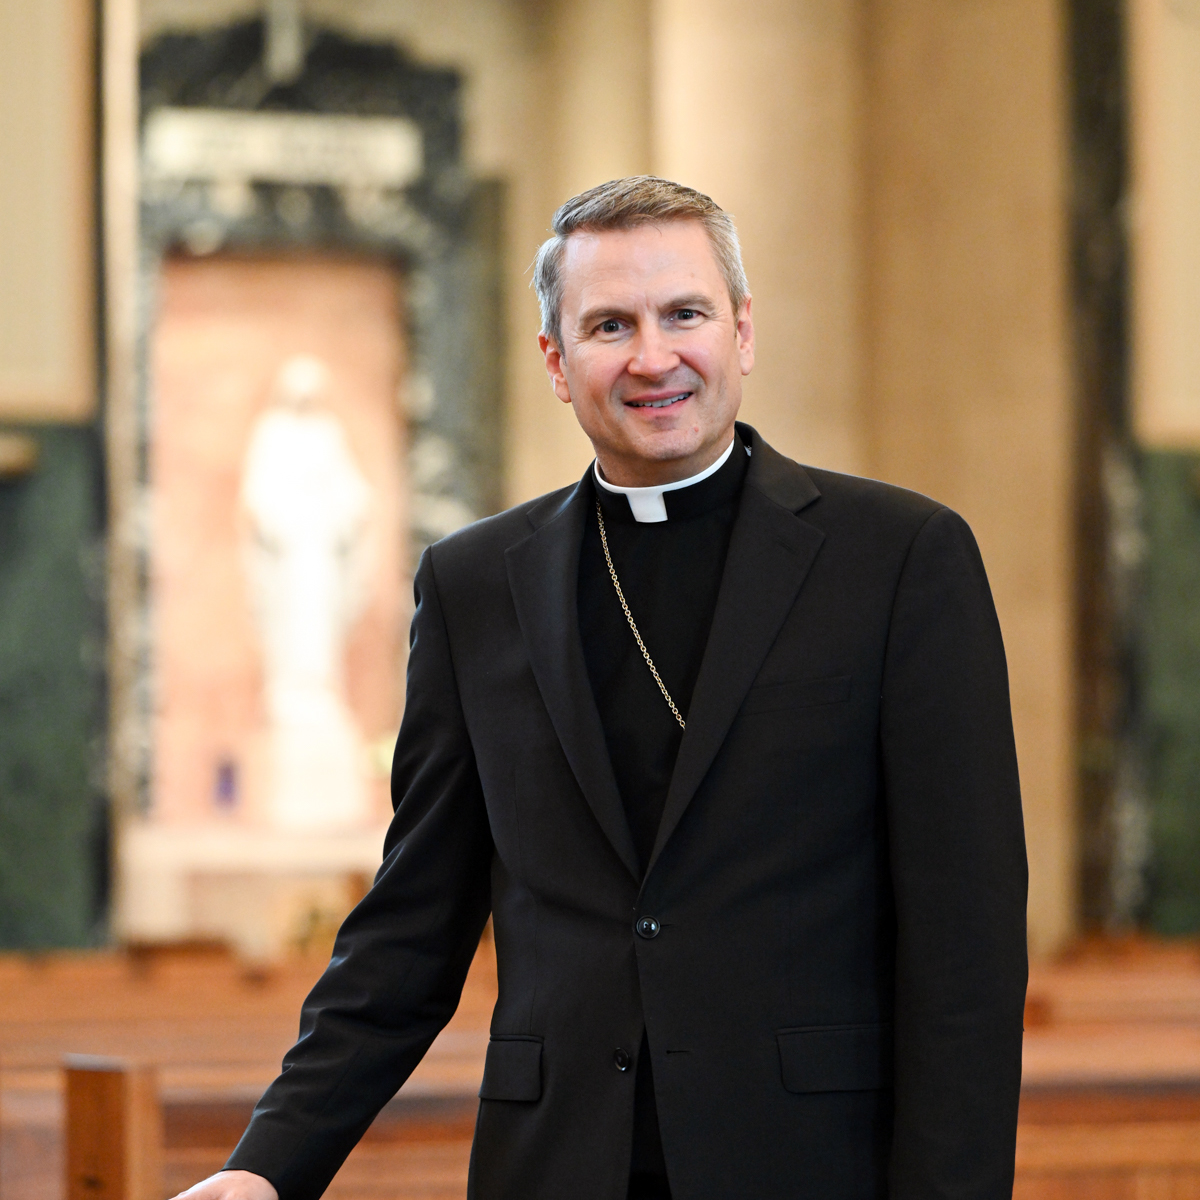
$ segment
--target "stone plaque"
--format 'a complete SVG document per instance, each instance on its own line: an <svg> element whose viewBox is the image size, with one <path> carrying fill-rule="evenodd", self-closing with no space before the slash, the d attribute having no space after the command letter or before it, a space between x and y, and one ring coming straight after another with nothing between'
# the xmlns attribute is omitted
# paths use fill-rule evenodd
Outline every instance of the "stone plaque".
<svg viewBox="0 0 1200 1200"><path fill-rule="evenodd" d="M165 180L244 180L301 185L318 184L345 187L403 188L420 177L423 169L422 139L418 126L405 118L165 107L154 110L147 118L144 139L144 168L149 178Z"/></svg>

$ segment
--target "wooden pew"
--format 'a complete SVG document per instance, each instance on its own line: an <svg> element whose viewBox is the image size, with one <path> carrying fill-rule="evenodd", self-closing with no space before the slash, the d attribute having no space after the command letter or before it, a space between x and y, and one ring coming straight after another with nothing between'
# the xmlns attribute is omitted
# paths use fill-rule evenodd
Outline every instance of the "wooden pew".
<svg viewBox="0 0 1200 1200"><path fill-rule="evenodd" d="M220 1167L248 1119L254 1100L277 1070L279 1057L294 1036L300 1000L323 964L316 960L249 968L224 952L192 950L41 956L0 956L0 1109L9 1115L3 1135L5 1200L47 1200L63 1173L58 1148L66 1125L58 1068L68 1050L87 1048L130 1062L154 1062L162 1111L161 1200ZM1015 1200L1200 1200L1200 944L1140 942L1085 947L1067 959L1034 968L1026 1017L1025 1076L1018 1141ZM458 1013L416 1075L381 1115L330 1188L329 1200L462 1200L489 1016L497 985L490 943L481 948ZM110 1200L79 1184L66 1200ZM99 1169L77 1172L99 1179Z"/></svg>
<svg viewBox="0 0 1200 1200"><path fill-rule="evenodd" d="M220 1168L250 1116L250 1103L161 1102L155 1069L112 1058L68 1056L65 1066L65 1200L163 1200ZM383 1194L414 1200L459 1196L465 1191L467 1161L475 1114L474 1096L397 1098L382 1111L329 1190L332 1200L361 1200Z"/></svg>
<svg viewBox="0 0 1200 1200"><path fill-rule="evenodd" d="M1061 961L1033 968L1026 1011L1025 1066L1018 1137L1015 1200L1200 1200L1200 946L1195 942L1160 943L1148 938L1090 938Z"/></svg>
<svg viewBox="0 0 1200 1200"><path fill-rule="evenodd" d="M162 1167L163 1129L155 1069L118 1059L73 1055L67 1057L64 1068L66 1109L65 1200L163 1200Z"/></svg>

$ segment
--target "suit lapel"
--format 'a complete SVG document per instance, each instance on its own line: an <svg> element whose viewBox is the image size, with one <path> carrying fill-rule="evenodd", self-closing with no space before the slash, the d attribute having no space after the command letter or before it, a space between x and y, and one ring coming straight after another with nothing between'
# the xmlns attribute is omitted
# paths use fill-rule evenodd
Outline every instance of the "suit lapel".
<svg viewBox="0 0 1200 1200"><path fill-rule="evenodd" d="M747 426L738 426L744 440L753 447L753 454L731 538L709 638L689 710L686 726L647 873L647 877L712 763L783 622L792 607L825 537L821 531L794 514L820 495L805 470L774 451Z"/></svg>
<svg viewBox="0 0 1200 1200"><path fill-rule="evenodd" d="M506 551L508 578L528 658L551 720L576 779L599 825L635 879L641 879L637 854L616 783L586 665L579 633L577 602L578 562L587 511L587 488L579 484L564 502L546 511L534 509L529 516L538 527L531 536Z"/></svg>

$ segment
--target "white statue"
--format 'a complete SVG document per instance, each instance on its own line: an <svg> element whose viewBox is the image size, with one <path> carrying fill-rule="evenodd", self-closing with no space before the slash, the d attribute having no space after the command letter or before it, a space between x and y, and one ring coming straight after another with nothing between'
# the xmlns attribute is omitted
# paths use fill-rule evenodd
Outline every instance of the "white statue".
<svg viewBox="0 0 1200 1200"><path fill-rule="evenodd" d="M362 735L345 700L345 637L367 600L371 489L353 458L338 418L314 407L328 387L329 372L317 358L299 355L286 361L277 375L273 404L259 417L252 432L244 466L242 504L248 519L247 565L263 646L271 757L268 808L271 823L280 828L315 831L361 826L370 820Z"/></svg>

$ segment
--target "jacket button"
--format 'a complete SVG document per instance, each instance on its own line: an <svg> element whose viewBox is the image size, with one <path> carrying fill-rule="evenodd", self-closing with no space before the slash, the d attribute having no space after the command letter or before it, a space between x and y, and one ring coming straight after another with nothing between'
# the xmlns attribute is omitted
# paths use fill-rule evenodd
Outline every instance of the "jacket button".
<svg viewBox="0 0 1200 1200"><path fill-rule="evenodd" d="M630 1054L624 1048L617 1048L613 1054L613 1061L617 1070L624 1072L628 1070L631 1065L632 1061Z"/></svg>
<svg viewBox="0 0 1200 1200"><path fill-rule="evenodd" d="M661 926L658 920L652 916L643 916L636 921L635 928L637 934L644 939L653 939L659 934Z"/></svg>

